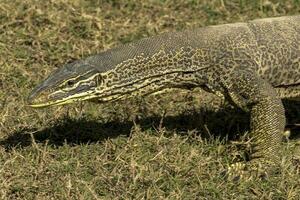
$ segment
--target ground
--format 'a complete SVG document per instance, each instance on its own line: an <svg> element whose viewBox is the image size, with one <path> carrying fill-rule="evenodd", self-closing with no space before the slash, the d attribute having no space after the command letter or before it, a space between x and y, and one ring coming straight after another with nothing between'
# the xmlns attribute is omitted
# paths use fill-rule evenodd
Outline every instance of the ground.
<svg viewBox="0 0 300 200"><path fill-rule="evenodd" d="M222 172L235 160L244 159L240 150L244 143L244 136L248 129L248 114L233 108L221 99L198 89L191 91L176 91L158 96L153 96L143 99L138 98L115 103L99 105L87 102L65 106L42 109L32 109L26 105L26 99L30 91L53 70L72 60L94 54L123 43L164 32L216 24L245 21L250 19L297 14L300 10L300 0L173 0L150 0L144 1L132 0L89 0L58 0L48 1L26 0L0 0L0 199L197 199L300 199L300 158L299 141L296 136L299 129L292 129L292 135L283 141L284 154L280 168L277 174L266 178L235 182L227 181ZM300 115L299 104L288 110L290 128L299 123Z"/></svg>

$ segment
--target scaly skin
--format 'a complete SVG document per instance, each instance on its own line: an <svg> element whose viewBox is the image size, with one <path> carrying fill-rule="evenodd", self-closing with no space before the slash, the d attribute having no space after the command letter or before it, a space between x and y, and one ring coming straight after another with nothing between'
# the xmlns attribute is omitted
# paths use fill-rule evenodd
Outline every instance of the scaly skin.
<svg viewBox="0 0 300 200"><path fill-rule="evenodd" d="M247 23L240 23L212 26L189 31L168 33L138 41L134 43L124 45L67 65L58 70L51 75L33 91L29 98L29 104L33 107L43 107L51 105L60 105L84 100L113 101L136 95L142 96L160 91L169 88L187 88L200 87L218 95L222 95L233 104L251 113L251 160L247 165L256 166L262 163L271 163L276 164L280 159L280 143L285 124L284 110L281 99L286 98L294 100L300 100L300 16L288 17L270 18L251 21ZM240 168L233 166L233 171Z"/></svg>

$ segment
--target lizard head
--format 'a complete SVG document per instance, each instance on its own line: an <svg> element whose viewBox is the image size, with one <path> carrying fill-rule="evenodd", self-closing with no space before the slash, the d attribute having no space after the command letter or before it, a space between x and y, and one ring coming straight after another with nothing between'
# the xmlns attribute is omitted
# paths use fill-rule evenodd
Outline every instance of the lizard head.
<svg viewBox="0 0 300 200"><path fill-rule="evenodd" d="M41 83L36 87L32 91L28 98L28 104L32 107L46 107L52 105L59 105L66 104L89 99L95 98L94 94L95 94L96 89L101 83L101 72L90 63L85 60L79 60L65 65L61 68L53 72Z"/></svg>

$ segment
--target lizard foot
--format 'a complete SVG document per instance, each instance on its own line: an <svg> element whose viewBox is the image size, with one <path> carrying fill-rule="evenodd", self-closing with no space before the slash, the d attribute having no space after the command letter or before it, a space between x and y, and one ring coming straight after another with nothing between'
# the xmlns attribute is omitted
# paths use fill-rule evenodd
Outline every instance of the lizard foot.
<svg viewBox="0 0 300 200"><path fill-rule="evenodd" d="M248 163L244 162L238 162L233 164L232 164L227 168L226 175L227 180L230 180L235 182L238 181L242 180L245 181L249 181L257 179L266 179L268 175L267 171L268 171L267 167L261 165L260 163L256 162L252 162Z"/></svg>

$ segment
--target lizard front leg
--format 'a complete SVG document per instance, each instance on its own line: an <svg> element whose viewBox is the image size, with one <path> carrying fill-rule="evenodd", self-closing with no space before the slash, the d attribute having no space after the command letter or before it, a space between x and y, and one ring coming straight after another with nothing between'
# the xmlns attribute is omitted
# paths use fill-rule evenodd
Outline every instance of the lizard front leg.
<svg viewBox="0 0 300 200"><path fill-rule="evenodd" d="M283 105L275 90L268 82L257 76L254 72L241 70L232 73L229 79L223 81L223 85L226 97L236 105L242 109L250 112L250 144L251 148L250 153L250 162L246 164L237 163L232 165L229 169L229 172L232 176L234 173L243 174L242 172L245 168L251 171L257 171L262 170L266 172L269 167L279 164L280 159L281 145L281 141L285 125L285 114Z"/></svg>

